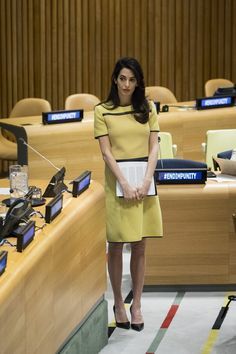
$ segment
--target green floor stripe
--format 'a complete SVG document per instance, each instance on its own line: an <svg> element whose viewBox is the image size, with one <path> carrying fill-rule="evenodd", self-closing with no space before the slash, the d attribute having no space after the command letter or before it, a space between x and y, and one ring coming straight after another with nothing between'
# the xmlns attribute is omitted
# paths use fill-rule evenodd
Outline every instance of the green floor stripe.
<svg viewBox="0 0 236 354"><path fill-rule="evenodd" d="M165 335L168 329L169 328L159 328L159 329L154 339L146 352L147 353L153 353L156 351ZM185 294L185 292L178 292L171 306L170 307L174 305L180 305L181 302ZM169 311L168 309L168 311L167 314Z"/></svg>
<svg viewBox="0 0 236 354"><path fill-rule="evenodd" d="M158 347L162 340L165 335L165 334L167 330L165 329L160 328L158 332L150 346L147 351L147 353L154 353Z"/></svg>

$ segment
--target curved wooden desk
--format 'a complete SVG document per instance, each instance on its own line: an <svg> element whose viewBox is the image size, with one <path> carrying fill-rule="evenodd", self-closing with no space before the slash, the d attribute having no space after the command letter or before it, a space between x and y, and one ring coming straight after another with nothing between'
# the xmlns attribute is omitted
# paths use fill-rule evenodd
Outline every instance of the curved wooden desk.
<svg viewBox="0 0 236 354"><path fill-rule="evenodd" d="M49 179L56 171L50 164L37 154L19 141L20 136L36 150L60 168L66 166L66 178L71 179L75 178L81 174L84 170L91 170L93 179L103 183L104 173L104 163L100 151L98 141L94 139L93 116L94 112L85 112L85 117L81 122L60 124L46 125L42 125L42 117L31 117L0 119L0 126L10 131L16 135L18 143L18 162L21 164L28 164L30 178L35 179Z"/></svg>
<svg viewBox="0 0 236 354"><path fill-rule="evenodd" d="M236 183L230 182L222 182L210 181L205 185L158 185L158 189L163 217L164 235L163 239L148 240L147 244L145 285L202 285L200 284L211 285L222 284L232 286L236 286L236 228L235 220L232 216L236 211Z"/></svg>
<svg viewBox="0 0 236 354"><path fill-rule="evenodd" d="M5 354L12 353L22 353L26 354L39 353L55 354L56 351L72 332L102 300L106 287L106 265L104 215L104 195L102 186L93 181L89 189L77 198L73 198L69 193L64 193L63 211L51 224L47 224L41 231L37 231L33 242L21 253L17 253L15 249L5 245L0 248L8 250L8 264L5 272L0 278L0 352ZM36 218L36 225L42 225L42 219ZM45 186L45 184L33 181L38 186ZM35 209L44 211L44 206Z"/></svg>
<svg viewBox="0 0 236 354"><path fill-rule="evenodd" d="M169 112L159 114L159 122L161 131L171 132L173 143L177 145L177 157L199 161L205 161L205 156L203 150L202 152L201 144L206 141L206 134L207 130L222 129L236 129L236 107L203 110L199 111L194 109L186 109L173 107L175 108L170 108ZM193 105L193 102L185 102L177 104L181 105Z"/></svg>
<svg viewBox="0 0 236 354"><path fill-rule="evenodd" d="M32 117L0 119L0 127L11 131L18 137L22 137L34 148L59 167L66 166L66 178L71 179L75 178L82 172L87 169L92 171L92 178L102 183L104 180L104 163L100 151L98 141L93 138L93 112L85 112L85 117L82 122L48 125L41 125L42 117ZM202 161L206 159L201 147L201 143L206 141L206 131L212 129L223 129L236 128L236 108L226 108L212 109L201 111L189 109L176 108L170 108L170 112L159 114L159 120L161 131L171 132L173 143L177 145L177 156L181 158ZM31 178L49 179L56 171L53 167L34 152L21 143L18 141L18 160L20 164L28 164L30 177ZM177 104L179 105L186 104L193 105L193 102L187 102Z"/></svg>

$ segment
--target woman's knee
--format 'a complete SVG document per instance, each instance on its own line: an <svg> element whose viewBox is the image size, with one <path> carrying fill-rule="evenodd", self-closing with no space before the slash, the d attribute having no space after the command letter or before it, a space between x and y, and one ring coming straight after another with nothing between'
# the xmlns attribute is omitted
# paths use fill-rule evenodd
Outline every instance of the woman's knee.
<svg viewBox="0 0 236 354"><path fill-rule="evenodd" d="M131 243L131 254L144 255L145 253L146 240L144 238L143 240Z"/></svg>
<svg viewBox="0 0 236 354"><path fill-rule="evenodd" d="M123 243L121 243L109 242L108 247L108 251L111 255L113 253L118 254L122 254L123 250Z"/></svg>

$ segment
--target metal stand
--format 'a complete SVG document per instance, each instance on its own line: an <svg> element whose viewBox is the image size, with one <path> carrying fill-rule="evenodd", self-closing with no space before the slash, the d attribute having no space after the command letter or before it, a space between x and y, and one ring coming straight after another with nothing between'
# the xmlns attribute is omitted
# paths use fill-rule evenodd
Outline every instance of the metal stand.
<svg viewBox="0 0 236 354"><path fill-rule="evenodd" d="M228 299L229 300L223 312L222 313L221 318L224 318L225 317L228 310L229 306L231 302L232 301L236 301L236 295L230 295L229 294Z"/></svg>

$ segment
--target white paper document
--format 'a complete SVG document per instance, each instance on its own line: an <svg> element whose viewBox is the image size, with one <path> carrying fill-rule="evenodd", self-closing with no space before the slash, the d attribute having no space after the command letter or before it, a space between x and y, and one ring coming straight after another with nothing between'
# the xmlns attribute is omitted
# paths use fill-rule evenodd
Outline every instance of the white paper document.
<svg viewBox="0 0 236 354"><path fill-rule="evenodd" d="M232 181L236 182L236 176L224 174L220 173L222 174L218 174L216 178L212 178L211 180L216 180L218 182L223 182Z"/></svg>
<svg viewBox="0 0 236 354"><path fill-rule="evenodd" d="M127 180L130 185L134 187L137 187L142 185L146 170L147 165L147 161L123 161L121 162L117 162L123 174ZM155 182L153 176L152 180L148 193L149 197L157 194L156 191L156 187ZM119 198L123 196L123 192L121 187L118 181L117 180L116 187L116 194Z"/></svg>
<svg viewBox="0 0 236 354"><path fill-rule="evenodd" d="M10 188L9 187L7 188L0 188L0 195L9 195L10 193Z"/></svg>

